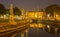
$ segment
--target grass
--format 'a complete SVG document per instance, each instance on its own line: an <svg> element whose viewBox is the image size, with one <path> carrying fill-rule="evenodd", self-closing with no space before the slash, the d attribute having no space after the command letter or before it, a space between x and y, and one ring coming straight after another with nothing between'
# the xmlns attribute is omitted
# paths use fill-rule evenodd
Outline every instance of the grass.
<svg viewBox="0 0 60 37"><path fill-rule="evenodd" d="M9 19L0 19L0 23L10 22L9 21Z"/></svg>
<svg viewBox="0 0 60 37"><path fill-rule="evenodd" d="M0 19L0 23L4 23L9 22L9 19ZM14 19L16 23L17 22L21 21L23 20Z"/></svg>

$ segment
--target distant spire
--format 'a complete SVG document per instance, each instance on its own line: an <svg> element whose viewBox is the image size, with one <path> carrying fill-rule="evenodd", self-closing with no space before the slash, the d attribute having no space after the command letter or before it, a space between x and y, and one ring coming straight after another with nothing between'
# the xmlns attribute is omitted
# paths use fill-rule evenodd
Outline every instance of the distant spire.
<svg viewBox="0 0 60 37"><path fill-rule="evenodd" d="M22 14L23 16L25 11L24 8L21 9Z"/></svg>
<svg viewBox="0 0 60 37"><path fill-rule="evenodd" d="M35 8L32 10L35 11Z"/></svg>
<svg viewBox="0 0 60 37"><path fill-rule="evenodd" d="M37 6L37 11L39 11L39 6Z"/></svg>
<svg viewBox="0 0 60 37"><path fill-rule="evenodd" d="M21 11L24 12L24 8L22 8Z"/></svg>

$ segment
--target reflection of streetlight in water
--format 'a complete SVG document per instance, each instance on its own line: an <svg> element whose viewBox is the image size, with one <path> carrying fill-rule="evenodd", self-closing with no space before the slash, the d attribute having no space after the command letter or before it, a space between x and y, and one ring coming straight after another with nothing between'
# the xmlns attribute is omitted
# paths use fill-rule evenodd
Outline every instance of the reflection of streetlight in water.
<svg viewBox="0 0 60 37"><path fill-rule="evenodd" d="M37 18L37 15L34 16Z"/></svg>
<svg viewBox="0 0 60 37"><path fill-rule="evenodd" d="M47 25L47 29L48 28L51 26Z"/></svg>
<svg viewBox="0 0 60 37"><path fill-rule="evenodd" d="M51 26L47 25L48 30L50 33L50 27Z"/></svg>

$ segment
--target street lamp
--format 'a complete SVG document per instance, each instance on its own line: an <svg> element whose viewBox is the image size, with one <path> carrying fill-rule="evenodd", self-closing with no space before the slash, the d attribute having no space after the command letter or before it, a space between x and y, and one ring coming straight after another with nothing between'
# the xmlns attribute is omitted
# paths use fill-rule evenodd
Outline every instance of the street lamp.
<svg viewBox="0 0 60 37"><path fill-rule="evenodd" d="M46 16L49 17L51 15L49 14Z"/></svg>
<svg viewBox="0 0 60 37"><path fill-rule="evenodd" d="M56 17L58 16L57 14Z"/></svg>
<svg viewBox="0 0 60 37"><path fill-rule="evenodd" d="M47 15L49 21L50 14Z"/></svg>
<svg viewBox="0 0 60 37"><path fill-rule="evenodd" d="M37 15L35 14L36 19L37 17Z"/></svg>
<svg viewBox="0 0 60 37"><path fill-rule="evenodd" d="M58 19L58 15L59 16L57 13L55 19Z"/></svg>

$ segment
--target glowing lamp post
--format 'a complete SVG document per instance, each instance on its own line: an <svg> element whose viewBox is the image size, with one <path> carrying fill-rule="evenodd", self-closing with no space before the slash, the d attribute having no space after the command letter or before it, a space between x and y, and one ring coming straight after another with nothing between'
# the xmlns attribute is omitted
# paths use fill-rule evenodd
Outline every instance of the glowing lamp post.
<svg viewBox="0 0 60 37"><path fill-rule="evenodd" d="M49 21L50 14L47 15Z"/></svg>

